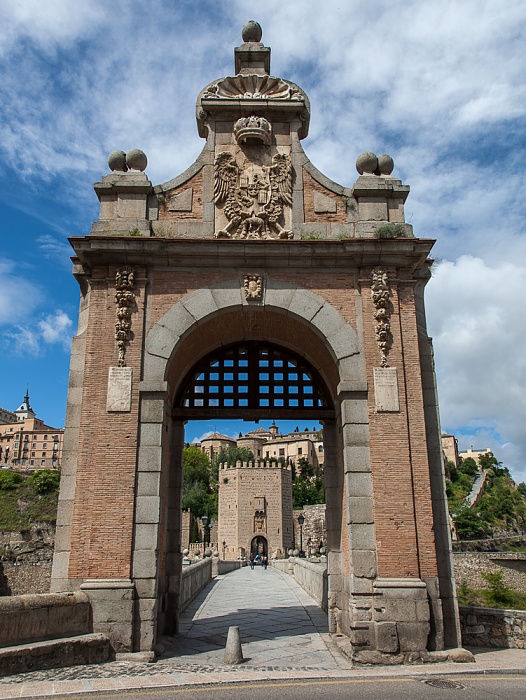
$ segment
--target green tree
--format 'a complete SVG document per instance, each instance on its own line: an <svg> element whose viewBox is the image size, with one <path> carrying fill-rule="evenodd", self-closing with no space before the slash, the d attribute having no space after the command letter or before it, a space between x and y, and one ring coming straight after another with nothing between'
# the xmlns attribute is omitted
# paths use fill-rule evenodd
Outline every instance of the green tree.
<svg viewBox="0 0 526 700"><path fill-rule="evenodd" d="M245 462L254 461L255 459L253 452L248 447L239 448L234 446L230 446L222 449L214 458L212 464L212 471L213 477L217 480L218 478L219 464L226 464L234 466L237 461Z"/></svg>
<svg viewBox="0 0 526 700"><path fill-rule="evenodd" d="M196 446L184 447L183 454L182 509L189 509L196 518L205 515L209 517L217 517L217 481L213 479L211 464L207 456Z"/></svg>
<svg viewBox="0 0 526 700"><path fill-rule="evenodd" d="M458 472L473 477L479 472L478 467L474 459L469 457L469 458L464 459L461 463L458 468Z"/></svg>
<svg viewBox="0 0 526 700"><path fill-rule="evenodd" d="M296 477L292 483L292 487L293 509L300 509L307 505L321 504L325 502L324 486L321 478L315 477L312 479L304 479L300 477Z"/></svg>
<svg viewBox="0 0 526 700"><path fill-rule="evenodd" d="M482 519L479 511L475 508L471 509L465 503L454 518L458 534L461 539L465 539L483 537L487 535L489 531L487 523Z"/></svg>

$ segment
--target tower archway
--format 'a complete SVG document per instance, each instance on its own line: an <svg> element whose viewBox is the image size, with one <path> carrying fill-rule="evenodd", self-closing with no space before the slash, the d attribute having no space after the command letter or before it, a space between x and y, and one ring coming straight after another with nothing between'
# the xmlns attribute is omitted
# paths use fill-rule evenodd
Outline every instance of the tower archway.
<svg viewBox="0 0 526 700"><path fill-rule="evenodd" d="M154 187L144 172L148 159L140 152L113 152L108 160L112 172L94 186L102 208L90 235L71 239L75 251L74 271L81 288L79 327L73 342L52 585L54 591L83 589L92 601L94 630L109 633L118 650L152 649L158 635L176 628L181 577L180 502L184 423L194 410L251 411L254 418L287 410L322 418L325 447L330 629L348 635L357 655L410 653L460 644L452 568L432 347L426 328L423 290L429 277L431 240L414 237L412 227L404 222L404 204L410 189L394 176L392 158L366 153L357 158L358 179L350 188L332 182L310 163L299 142L308 135L310 104L305 92L288 80L270 77L270 51L248 31L236 53L235 75L217 80L203 89L197 99L198 132L208 141L197 161L178 177ZM193 370L208 358L240 350L279 353L313 376L301 384L302 404L279 406L281 379L262 380L252 392L258 405L227 405L229 378L213 385L210 363L202 385ZM213 405L212 386L221 387L222 405ZM197 386L207 395L208 406L198 406ZM268 388L269 406L261 405L262 387ZM237 397L240 402L242 381L238 376Z"/></svg>

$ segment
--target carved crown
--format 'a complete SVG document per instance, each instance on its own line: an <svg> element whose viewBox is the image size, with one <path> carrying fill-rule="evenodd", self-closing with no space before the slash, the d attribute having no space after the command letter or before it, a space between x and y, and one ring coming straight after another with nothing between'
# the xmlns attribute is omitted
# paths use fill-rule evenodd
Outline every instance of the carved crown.
<svg viewBox="0 0 526 700"><path fill-rule="evenodd" d="M248 139L253 139L261 142L266 145L270 145L272 127L268 120L263 117L253 116L239 118L234 125L234 134L237 142L240 144Z"/></svg>

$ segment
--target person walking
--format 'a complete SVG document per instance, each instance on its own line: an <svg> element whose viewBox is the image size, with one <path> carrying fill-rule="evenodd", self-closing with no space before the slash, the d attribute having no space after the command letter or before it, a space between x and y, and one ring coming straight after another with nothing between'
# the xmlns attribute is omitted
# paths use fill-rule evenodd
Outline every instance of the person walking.
<svg viewBox="0 0 526 700"><path fill-rule="evenodd" d="M254 570L255 563L255 559L254 554L255 553L251 552L249 560L250 566L251 569Z"/></svg>

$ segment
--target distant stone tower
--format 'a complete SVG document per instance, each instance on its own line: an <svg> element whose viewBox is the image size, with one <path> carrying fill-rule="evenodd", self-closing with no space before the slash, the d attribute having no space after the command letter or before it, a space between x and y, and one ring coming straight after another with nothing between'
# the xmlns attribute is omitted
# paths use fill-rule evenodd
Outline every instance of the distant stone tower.
<svg viewBox="0 0 526 700"><path fill-rule="evenodd" d="M293 544L292 501L292 478L290 465L282 466L276 462L239 462L235 465L219 465L219 529L218 534L219 546L227 559L258 552L270 557L274 555L282 557Z"/></svg>

